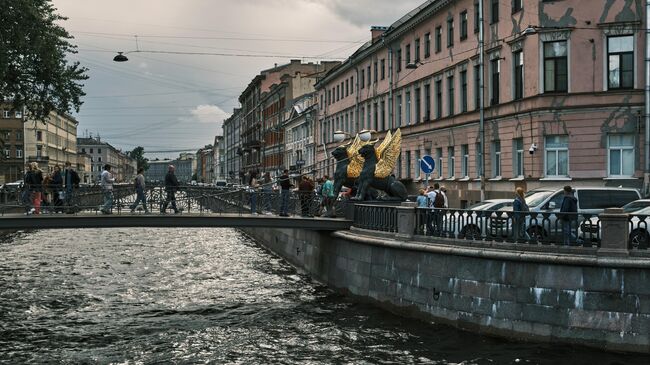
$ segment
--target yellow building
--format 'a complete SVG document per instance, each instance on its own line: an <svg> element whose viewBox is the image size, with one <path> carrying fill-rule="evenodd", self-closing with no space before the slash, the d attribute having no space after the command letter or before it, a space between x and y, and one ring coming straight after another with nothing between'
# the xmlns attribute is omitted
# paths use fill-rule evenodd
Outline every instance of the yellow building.
<svg viewBox="0 0 650 365"><path fill-rule="evenodd" d="M39 121L27 119L24 122L24 135L25 161L28 163L33 162L37 162L42 170L47 173L51 172L57 164L63 167L66 161L76 164L77 146L77 130L78 122L70 115L51 112L49 117L44 121Z"/></svg>

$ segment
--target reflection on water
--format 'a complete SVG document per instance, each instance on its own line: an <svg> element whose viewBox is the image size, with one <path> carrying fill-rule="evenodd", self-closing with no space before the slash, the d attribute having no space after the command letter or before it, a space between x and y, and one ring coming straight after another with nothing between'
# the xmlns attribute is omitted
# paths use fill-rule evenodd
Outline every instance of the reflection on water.
<svg viewBox="0 0 650 365"><path fill-rule="evenodd" d="M615 364L645 363L641 358L559 346L517 343L475 335L450 328L401 318L367 305L357 304L298 274L286 263L262 249L244 235L229 229L89 229L41 231L11 235L0 240L0 362L12 363L223 363L246 364L348 363L355 364L461 363L466 364Z"/></svg>

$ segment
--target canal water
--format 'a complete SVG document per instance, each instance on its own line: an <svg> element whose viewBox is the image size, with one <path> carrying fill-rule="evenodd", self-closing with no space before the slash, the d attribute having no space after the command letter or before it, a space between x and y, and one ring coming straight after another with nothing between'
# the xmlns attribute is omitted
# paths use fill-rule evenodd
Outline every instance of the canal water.
<svg viewBox="0 0 650 365"><path fill-rule="evenodd" d="M364 304L358 304L299 274L285 262L269 253L241 233L228 229L87 229L42 231L14 234L0 239L0 362L9 364L36 363L84 364L89 363L109 364L194 363L239 364L646 364L647 358L565 346L510 342L460 331L445 326L405 319Z"/></svg>

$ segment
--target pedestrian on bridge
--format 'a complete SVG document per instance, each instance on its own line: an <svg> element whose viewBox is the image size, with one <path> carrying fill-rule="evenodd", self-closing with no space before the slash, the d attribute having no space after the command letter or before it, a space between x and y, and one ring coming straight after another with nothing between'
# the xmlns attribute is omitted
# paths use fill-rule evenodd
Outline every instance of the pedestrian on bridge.
<svg viewBox="0 0 650 365"><path fill-rule="evenodd" d="M100 210L104 214L112 214L113 194L113 183L115 182L115 178L111 172L111 165L106 164L100 176L100 185L103 192L104 202Z"/></svg>
<svg viewBox="0 0 650 365"><path fill-rule="evenodd" d="M130 207L132 213L134 213L139 203L142 203L143 208L145 213L149 213L147 206L145 190L145 179L143 174L145 169L141 167L137 171L137 175L134 181L135 188L136 192L136 199L134 203Z"/></svg>
<svg viewBox="0 0 650 365"><path fill-rule="evenodd" d="M313 217L310 211L311 203L313 202L315 185L313 181L307 176L303 174L301 181L299 185L299 192L301 207L301 217Z"/></svg>
<svg viewBox="0 0 650 365"><path fill-rule="evenodd" d="M62 198L63 180L60 165L56 164L54 168L51 178L50 184L50 188L52 195L53 212L63 212L63 202Z"/></svg>
<svg viewBox="0 0 650 365"><path fill-rule="evenodd" d="M323 177L324 182L322 187L321 192L323 199L323 204L326 211L323 216L332 218L336 217L336 214L334 206L337 197L335 196L334 191L333 181L329 178L328 174Z"/></svg>
<svg viewBox="0 0 650 365"><path fill-rule="evenodd" d="M175 214L180 213L176 205L175 194L179 187L179 183L175 175L175 165L168 165L168 172L165 177L165 184L166 198L161 208L161 212L163 215L166 211L167 207L171 202L171 206Z"/></svg>
<svg viewBox="0 0 650 365"><path fill-rule="evenodd" d="M258 215L257 208L257 204L259 184L257 178L257 172L253 171L250 174L249 183L250 203L251 215Z"/></svg>
<svg viewBox="0 0 650 365"><path fill-rule="evenodd" d="M291 192L291 189L294 185L290 182L289 170L285 169L282 174L279 178L278 184L279 184L281 188L281 192L280 211L279 216L287 217L289 216L288 211Z"/></svg>
<svg viewBox="0 0 650 365"><path fill-rule="evenodd" d="M80 180L79 176L72 166L70 162L66 160L65 164L65 168L63 176L64 190L64 196L65 204L68 208L68 213L74 213L71 208L73 200L73 190L79 187Z"/></svg>
<svg viewBox="0 0 650 365"><path fill-rule="evenodd" d="M28 201L32 203L30 209L28 209L27 214L40 214L41 203L42 199L43 183L43 175L36 162L33 162L29 164L24 180L28 199Z"/></svg>

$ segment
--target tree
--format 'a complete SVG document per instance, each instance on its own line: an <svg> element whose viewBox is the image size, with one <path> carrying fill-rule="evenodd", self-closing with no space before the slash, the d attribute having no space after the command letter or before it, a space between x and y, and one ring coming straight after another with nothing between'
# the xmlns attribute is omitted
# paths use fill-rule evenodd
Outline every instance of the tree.
<svg viewBox="0 0 650 365"><path fill-rule="evenodd" d="M68 41L73 37L57 23L68 19L55 13L56 9L48 0L0 0L0 55L0 101L9 101L15 110L23 110L28 117L38 120L44 120L51 111L65 112L78 111L83 102L79 99L84 95L82 82L89 77L84 73L88 70L77 62L68 63L66 56L77 52L75 46Z"/></svg>
<svg viewBox="0 0 650 365"><path fill-rule="evenodd" d="M148 162L149 160L148 159L144 157L144 148L140 146L138 146L133 150L128 153L129 156L137 161L137 165L138 169L142 168L146 171L148 170L149 166Z"/></svg>

